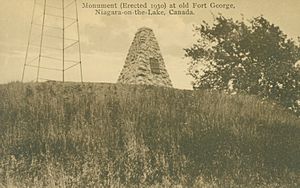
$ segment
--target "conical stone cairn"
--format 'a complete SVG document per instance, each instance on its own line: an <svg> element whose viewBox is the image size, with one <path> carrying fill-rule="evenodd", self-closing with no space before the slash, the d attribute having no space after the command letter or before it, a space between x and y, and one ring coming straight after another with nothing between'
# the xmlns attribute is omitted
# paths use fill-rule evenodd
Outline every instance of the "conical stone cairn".
<svg viewBox="0 0 300 188"><path fill-rule="evenodd" d="M125 61L125 64L118 79L118 83L133 84L139 84L152 85L159 86L172 87L172 84L166 69L162 55L161 55L159 46L152 29L145 27L139 29L135 35L134 39L132 43Z"/></svg>

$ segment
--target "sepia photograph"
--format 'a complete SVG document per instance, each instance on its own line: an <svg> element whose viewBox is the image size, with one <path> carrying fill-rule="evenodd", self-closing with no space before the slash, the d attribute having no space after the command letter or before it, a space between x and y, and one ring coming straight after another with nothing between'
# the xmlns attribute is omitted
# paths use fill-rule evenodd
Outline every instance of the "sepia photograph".
<svg viewBox="0 0 300 188"><path fill-rule="evenodd" d="M300 1L296 0L141 0L0 0L0 188L80 187L111 188L135 187L156 188L164 187L188 188L243 187L247 188L300 187Z"/></svg>

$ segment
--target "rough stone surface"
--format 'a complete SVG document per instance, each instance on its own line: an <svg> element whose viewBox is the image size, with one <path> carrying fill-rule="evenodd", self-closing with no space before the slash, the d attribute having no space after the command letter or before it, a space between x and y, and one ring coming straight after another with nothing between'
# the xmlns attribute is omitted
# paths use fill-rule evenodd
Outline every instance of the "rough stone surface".
<svg viewBox="0 0 300 188"><path fill-rule="evenodd" d="M166 69L163 58L160 52L160 49L152 29L144 27L139 29L135 35L134 39L132 43L125 61L125 64L118 79L118 83L135 84L139 84L154 85L159 86L172 87L172 84Z"/></svg>

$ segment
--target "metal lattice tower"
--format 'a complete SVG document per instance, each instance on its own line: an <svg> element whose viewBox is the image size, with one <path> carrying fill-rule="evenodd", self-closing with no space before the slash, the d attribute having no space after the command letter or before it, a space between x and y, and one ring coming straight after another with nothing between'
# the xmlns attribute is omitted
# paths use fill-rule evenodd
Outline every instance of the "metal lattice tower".
<svg viewBox="0 0 300 188"><path fill-rule="evenodd" d="M26 80L38 82L44 80L60 80L64 82L66 79L66 73L70 74L71 79L78 78L83 82L81 52L79 28L78 15L77 0L34 0L32 16L24 64L22 76L22 83L25 79L25 77L34 77L34 79L26 79Z"/></svg>

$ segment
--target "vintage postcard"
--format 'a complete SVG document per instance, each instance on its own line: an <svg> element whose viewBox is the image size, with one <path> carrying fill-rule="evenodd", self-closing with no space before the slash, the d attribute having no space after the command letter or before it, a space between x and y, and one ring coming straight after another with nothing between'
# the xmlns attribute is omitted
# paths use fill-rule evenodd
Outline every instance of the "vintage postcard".
<svg viewBox="0 0 300 188"><path fill-rule="evenodd" d="M1 0L0 21L0 187L300 187L300 23L300 1L294 0L183 0Z"/></svg>

